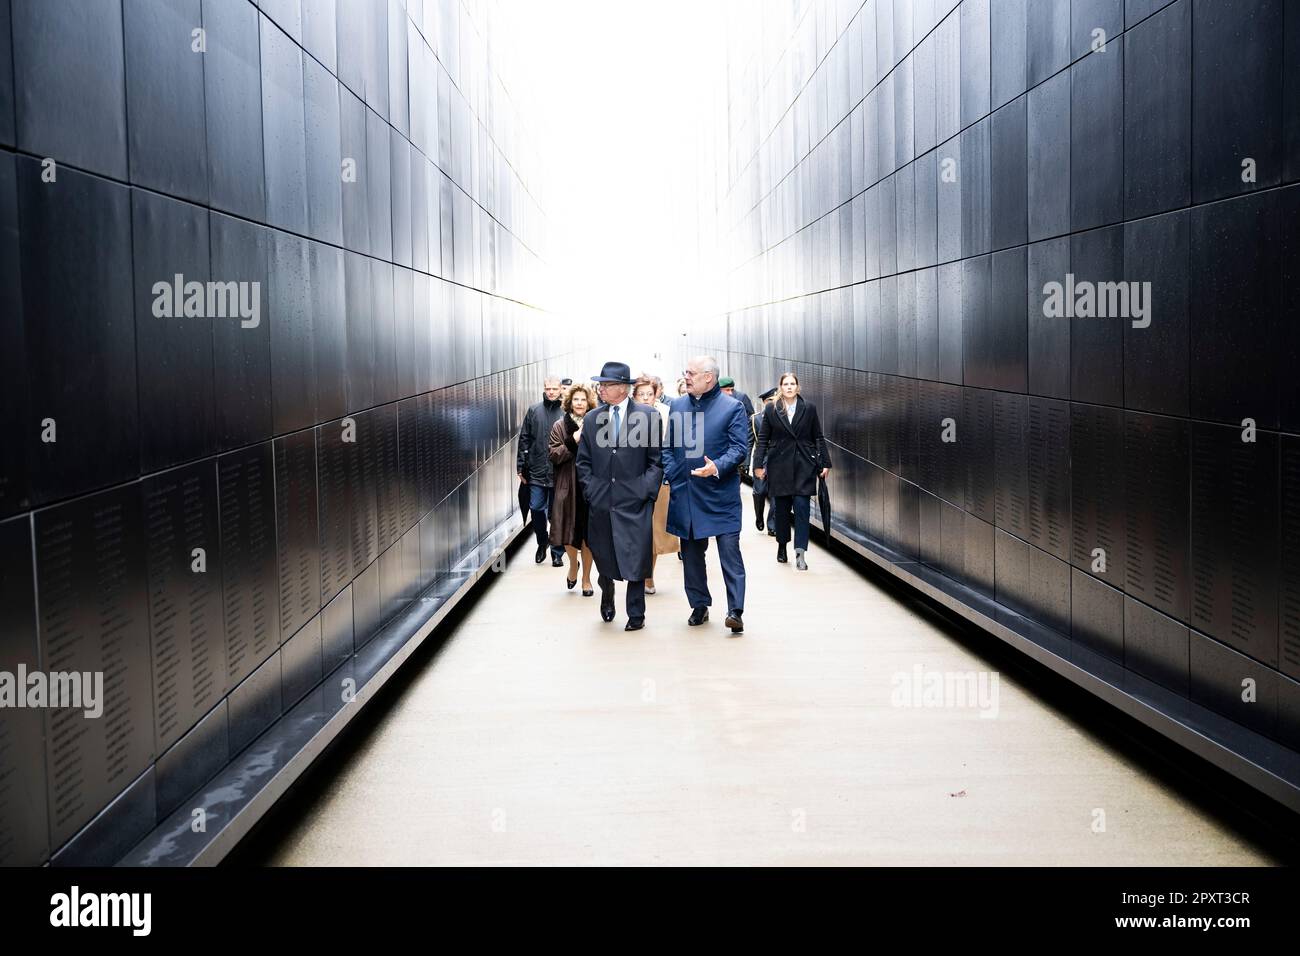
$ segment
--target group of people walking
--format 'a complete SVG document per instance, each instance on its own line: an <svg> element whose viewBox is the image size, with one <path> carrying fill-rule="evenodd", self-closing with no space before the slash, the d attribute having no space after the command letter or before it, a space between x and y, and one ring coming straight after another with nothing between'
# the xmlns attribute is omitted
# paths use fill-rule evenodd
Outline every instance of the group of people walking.
<svg viewBox="0 0 1300 956"><path fill-rule="evenodd" d="M786 373L758 411L730 378L720 378L717 359L700 355L683 370L677 399L665 400L662 381L652 376L632 377L627 364L608 361L590 385L546 378L542 401L529 408L520 435L516 472L527 487L538 564L549 554L557 568L568 554L567 589L577 587L580 571L583 596L594 595L590 574L595 566L603 621L615 619L615 581L625 581L626 631L640 630L645 624L645 595L655 593L654 570L659 555L674 553L682 560L690 626L706 624L712 602L705 561L710 538L716 541L727 598L726 625L734 636L744 632L745 568L740 548L742 472L753 477L757 525L763 531L765 503L772 501L768 529L778 540L777 560L786 564L792 514L797 569L806 570L811 496L830 467L830 457L815 406L800 397L797 375Z"/></svg>

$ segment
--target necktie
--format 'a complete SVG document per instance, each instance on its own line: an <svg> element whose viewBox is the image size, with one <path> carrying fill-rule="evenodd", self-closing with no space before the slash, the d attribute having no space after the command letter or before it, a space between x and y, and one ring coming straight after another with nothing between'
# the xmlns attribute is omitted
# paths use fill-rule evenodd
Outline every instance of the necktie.
<svg viewBox="0 0 1300 956"><path fill-rule="evenodd" d="M614 434L616 445L621 431L620 414L620 406L613 406L613 424Z"/></svg>

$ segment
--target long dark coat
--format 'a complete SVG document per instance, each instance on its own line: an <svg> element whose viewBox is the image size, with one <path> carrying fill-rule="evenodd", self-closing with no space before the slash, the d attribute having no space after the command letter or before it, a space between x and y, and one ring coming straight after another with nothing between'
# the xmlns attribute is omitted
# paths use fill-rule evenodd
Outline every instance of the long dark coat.
<svg viewBox="0 0 1300 956"><path fill-rule="evenodd" d="M549 454L554 474L554 497L551 510L550 543L556 546L580 547L586 538L588 510L586 499L576 473L577 442L573 439L579 425L566 413L551 429L549 437Z"/></svg>
<svg viewBox="0 0 1300 956"><path fill-rule="evenodd" d="M663 476L660 447L662 422L658 409L629 401L618 445L609 442L611 406L601 405L586 415L574 465L588 503L587 541L601 573L616 580L641 581L651 573L653 548L653 511Z"/></svg>
<svg viewBox="0 0 1300 956"><path fill-rule="evenodd" d="M817 493L818 470L808 458L820 463L820 467L831 467L831 459L815 405L799 397L797 403L793 425L786 418L783 400L778 400L766 408L761 417L758 438L754 453L754 468L765 467L767 492L770 496L811 496Z"/></svg>

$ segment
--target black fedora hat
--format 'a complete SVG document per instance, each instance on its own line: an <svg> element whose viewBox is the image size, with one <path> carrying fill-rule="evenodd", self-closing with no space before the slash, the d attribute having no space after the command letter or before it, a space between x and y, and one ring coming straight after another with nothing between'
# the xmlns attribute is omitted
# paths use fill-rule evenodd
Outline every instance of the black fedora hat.
<svg viewBox="0 0 1300 956"><path fill-rule="evenodd" d="M599 375L593 377L593 381L601 383L607 383L632 384L633 380L630 372L630 368L626 363L612 362L605 362Z"/></svg>

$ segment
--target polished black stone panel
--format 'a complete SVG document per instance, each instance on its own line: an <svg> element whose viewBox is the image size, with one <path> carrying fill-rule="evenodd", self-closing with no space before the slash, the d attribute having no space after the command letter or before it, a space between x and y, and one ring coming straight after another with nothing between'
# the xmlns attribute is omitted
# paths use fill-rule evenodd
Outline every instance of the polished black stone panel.
<svg viewBox="0 0 1300 956"><path fill-rule="evenodd" d="M1131 219L1186 206L1191 199L1191 0L1182 0L1136 26L1124 38L1124 90L1123 117L1125 217Z"/></svg>
<svg viewBox="0 0 1300 956"><path fill-rule="evenodd" d="M86 718L83 708L70 707L46 710L46 745L51 845L56 848L67 840L148 766L155 755L145 554L139 486L128 485L34 513L34 525L41 664L48 671L100 672L103 676L102 716Z"/></svg>
<svg viewBox="0 0 1300 956"><path fill-rule="evenodd" d="M960 111L961 95L960 54L960 12L947 15L935 30L936 114L936 138L940 143L956 135L962 127Z"/></svg>
<svg viewBox="0 0 1300 956"><path fill-rule="evenodd" d="M333 73L337 73L337 8L339 0L302 0L301 33L301 43L304 49ZM413 4L412 14L418 16L423 4ZM345 36L345 42L350 42L353 38Z"/></svg>
<svg viewBox="0 0 1300 956"><path fill-rule="evenodd" d="M1070 240L1071 273L1074 277L1073 318L1056 320L1070 323L1070 395L1073 400L1119 406L1123 404L1123 355L1124 329L1131 321L1125 316L1132 311L1132 302L1126 302L1128 288L1120 284L1124 278L1124 228L1117 226L1073 235ZM1071 289L1068 284L1062 294L1063 304L1069 302Z"/></svg>
<svg viewBox="0 0 1300 956"><path fill-rule="evenodd" d="M1276 343L1279 339L1281 290L1279 204L1274 195L1266 194L1196 207L1191 210L1189 275L1190 297L1191 412L1196 417L1236 423L1250 417L1263 427L1277 427L1279 386Z"/></svg>
<svg viewBox="0 0 1300 956"><path fill-rule="evenodd" d="M326 603L342 590L354 575L351 545L351 518L352 498L361 491L352 482L352 475L359 471L359 447L355 441L343 441L344 437L355 424L349 427L346 420L321 425L317 430L317 473L321 579L321 600Z"/></svg>
<svg viewBox="0 0 1300 956"><path fill-rule="evenodd" d="M1187 695L1189 691L1189 631L1186 625L1126 596L1124 600L1124 663L1126 667L1180 694Z"/></svg>
<svg viewBox="0 0 1300 956"><path fill-rule="evenodd" d="M963 404L959 440L963 444L965 464L965 509L986 522L994 521L995 436L994 429L994 392L965 387L962 391Z"/></svg>
<svg viewBox="0 0 1300 956"><path fill-rule="evenodd" d="M281 639L294 633L321 608L321 565L317 486L317 457L314 428L275 439L276 535Z"/></svg>
<svg viewBox="0 0 1300 956"><path fill-rule="evenodd" d="M377 562L379 567L381 619L384 623L389 622L401 612L405 605L406 586L403 565L403 550L399 542L381 554Z"/></svg>
<svg viewBox="0 0 1300 956"><path fill-rule="evenodd" d="M1067 66L1071 59L1071 0L1039 0L1028 3L1027 30L1027 76L1029 88L1034 87Z"/></svg>
<svg viewBox="0 0 1300 956"><path fill-rule="evenodd" d="M219 449L230 449L265 440L273 434L270 311L271 292L269 269L271 234L266 228L213 212L210 216L211 279L218 283L247 283L249 305L257 304L258 312L255 326L252 318L216 321L212 326L212 344L216 436Z"/></svg>
<svg viewBox="0 0 1300 956"><path fill-rule="evenodd" d="M338 91L340 114L340 143L341 163L348 164L341 172L341 211L344 246L349 250L369 254L371 248L367 190L369 163L367 155L366 124L367 111L363 102L344 86L340 85Z"/></svg>
<svg viewBox="0 0 1300 956"><path fill-rule="evenodd" d="M375 469L376 522L377 546L381 552L386 549L406 530L401 521L400 473L397 405L394 403L378 407L371 412L363 443L363 453L367 461L373 461Z"/></svg>
<svg viewBox="0 0 1300 956"><path fill-rule="evenodd" d="M22 302L21 262L15 161L12 154L0 151L0 381L4 382L4 400L0 402L0 430L7 435L22 434L29 421L28 375ZM0 476L0 515L9 515L31 505L26 443L14 442L8 450ZM0 44L5 34L0 30Z"/></svg>
<svg viewBox="0 0 1300 956"><path fill-rule="evenodd" d="M281 699L279 654L278 650L230 692L226 707L230 730L230 755L237 754L279 718L282 712Z"/></svg>
<svg viewBox="0 0 1300 956"><path fill-rule="evenodd" d="M351 562L354 575L374 561L378 555L379 520L377 502L378 488L380 481L380 443L374 410L352 416L356 424L356 451L348 457L348 481L350 488L350 507L349 511Z"/></svg>
<svg viewBox="0 0 1300 956"><path fill-rule="evenodd" d="M191 32L201 25L200 0L124 0L123 7L130 182L182 198L205 203L209 199L204 110L204 53L195 50Z"/></svg>
<svg viewBox="0 0 1300 956"><path fill-rule="evenodd" d="M1124 594L1074 567L1071 577L1071 638L1088 650L1119 662L1124 660Z"/></svg>
<svg viewBox="0 0 1300 956"><path fill-rule="evenodd" d="M894 184L895 214L897 234L897 272L906 272L916 268L916 236L917 232L915 194L915 166L909 165L897 171L893 178Z"/></svg>
<svg viewBox="0 0 1300 956"><path fill-rule="evenodd" d="M1280 216L1282 227L1282 315L1294 317L1300 310L1300 186L1284 188L1280 194ZM1293 321L1281 321L1279 330L1278 355L1279 368L1286 369L1300 368L1300 324ZM1280 417L1282 430L1294 433L1300 432L1300 388L1280 388ZM1300 48L1296 58L1300 61Z"/></svg>
<svg viewBox="0 0 1300 956"><path fill-rule="evenodd" d="M1124 228L1124 280L1130 283L1151 283L1136 288L1145 300L1148 316L1123 322L1124 352L1124 407L1174 415L1187 415L1189 404L1189 290L1188 261L1190 236L1188 212L1182 211L1128 223Z"/></svg>
<svg viewBox="0 0 1300 956"><path fill-rule="evenodd" d="M985 256L962 260L961 297L962 304L963 360L963 382L967 385L995 387L997 381L993 351L990 309L991 281L991 256Z"/></svg>
<svg viewBox="0 0 1300 956"><path fill-rule="evenodd" d="M49 844L47 817L45 748L44 741L46 712L38 708L0 708L0 866L37 866L48 856ZM15 675L20 665L32 672L39 668L34 576L32 558L31 523L24 517L0 523L0 669Z"/></svg>
<svg viewBox="0 0 1300 956"><path fill-rule="evenodd" d="M965 533L966 513L959 507L942 500L940 506L940 536L941 550L939 568L943 573L956 580L965 582L965 573L964 568L966 541Z"/></svg>
<svg viewBox="0 0 1300 956"><path fill-rule="evenodd" d="M128 852L157 823L155 768L151 766L132 781L82 829L54 852L49 862L50 867L108 867Z"/></svg>
<svg viewBox="0 0 1300 956"><path fill-rule="evenodd" d="M1232 719L1236 722L1265 734L1272 734L1276 726L1279 674L1256 661L1192 629L1190 633L1190 698Z"/></svg>
<svg viewBox="0 0 1300 956"><path fill-rule="evenodd" d="M224 698L169 750L159 755L155 769L157 800L157 819L161 821L180 806L227 763L231 757L227 700Z"/></svg>
<svg viewBox="0 0 1300 956"><path fill-rule="evenodd" d="M376 634L382 625L382 605L379 562L375 561L357 575L352 584L354 628L354 649L360 649ZM452 540L447 543L450 554L460 554L463 542Z"/></svg>
<svg viewBox="0 0 1300 956"><path fill-rule="evenodd" d="M320 616L322 635L322 661L324 672L328 674L352 655L354 644L353 632L354 622L354 611L351 587L345 589L324 607Z"/></svg>
<svg viewBox="0 0 1300 956"><path fill-rule="evenodd" d="M1028 431L1028 400L1024 396L1002 393L993 393L994 506L995 525L1026 541L1029 536Z"/></svg>
<svg viewBox="0 0 1300 956"><path fill-rule="evenodd" d="M272 443L268 442L224 455L217 459L226 642L229 685L234 687L275 651L281 642L278 576L277 572L274 459Z"/></svg>
<svg viewBox="0 0 1300 956"><path fill-rule="evenodd" d="M965 516L963 567L963 580L967 585L992 597L995 593L995 537L996 531L993 525L979 519L968 512Z"/></svg>
<svg viewBox="0 0 1300 956"><path fill-rule="evenodd" d="M361 255L349 252L344 255L346 356L346 406L348 411L358 411L375 404L375 341L371 260Z"/></svg>
<svg viewBox="0 0 1300 956"><path fill-rule="evenodd" d="M1114 41L1124 28L1124 0L1071 0L1071 53L1074 58L1085 56L1091 51L1100 51L1103 44L1106 54L1115 51Z"/></svg>
<svg viewBox="0 0 1300 956"><path fill-rule="evenodd" d="M898 534L896 546L899 553L910 559L918 559L920 554L920 499L923 494L917 486L907 481L899 481L898 486Z"/></svg>
<svg viewBox="0 0 1300 956"><path fill-rule="evenodd" d="M366 110L366 144L367 166L364 180L366 193L366 205L369 221L370 254L384 260L391 261L393 256L391 190L390 129L384 121L372 111Z"/></svg>
<svg viewBox="0 0 1300 956"><path fill-rule="evenodd" d="M1072 66L1070 114L1071 134L1070 168L1071 230L1077 231L1120 221L1124 215L1124 149L1123 132L1124 80L1123 37L1115 36L1106 42L1105 51L1091 52Z"/></svg>
<svg viewBox="0 0 1300 956"><path fill-rule="evenodd" d="M964 0L960 6L960 115L962 127L967 127L990 112L991 74L990 53L990 0Z"/></svg>
<svg viewBox="0 0 1300 956"><path fill-rule="evenodd" d="M1260 430L1251 441L1243 441L1244 429L1193 421L1191 437L1191 626L1274 668L1278 663L1279 501L1278 435Z"/></svg>
<svg viewBox="0 0 1300 956"><path fill-rule="evenodd" d="M0 145L11 146L15 144L13 69L11 34L11 25L12 21L10 0L0 0Z"/></svg>
<svg viewBox="0 0 1300 956"><path fill-rule="evenodd" d="M314 617L295 634L285 642L281 650L282 707L287 711L319 683L324 675L322 667L322 640L321 619L319 615Z"/></svg>
<svg viewBox="0 0 1300 956"><path fill-rule="evenodd" d="M1070 413L1069 405L1065 402L1031 397L1028 403L1027 435L1028 441L1029 542L1061 560L1068 560L1070 553L1071 528Z"/></svg>
<svg viewBox="0 0 1300 956"><path fill-rule="evenodd" d="M46 0L13 4L11 12L17 144L20 150L122 180L127 179L126 90L121 0Z"/></svg>
<svg viewBox="0 0 1300 956"><path fill-rule="evenodd" d="M310 56L303 56L302 69L307 217L309 234L319 240L340 246L344 242L342 201L341 148L341 120L338 83L334 76Z"/></svg>
<svg viewBox="0 0 1300 956"><path fill-rule="evenodd" d="M1033 0L991 0L990 15L991 107L996 109L1016 98L1027 89L1028 47L1028 10Z"/></svg>
<svg viewBox="0 0 1300 956"><path fill-rule="evenodd" d="M397 354L398 342L394 295L394 267L389 263L378 260L371 260L371 304L373 321L375 374L373 402L377 404L395 401L398 397L398 363Z"/></svg>
<svg viewBox="0 0 1300 956"><path fill-rule="evenodd" d="M892 176L879 183L868 195L868 202L873 196L877 204L874 226L877 231L876 239L879 258L879 275L890 276L898 271L898 227L896 215L896 182Z"/></svg>
<svg viewBox="0 0 1300 956"><path fill-rule="evenodd" d="M268 224L300 234L308 234L308 172L307 168L303 70L301 49L280 29L264 16L260 20L261 78L262 108L266 174L266 216Z"/></svg>
<svg viewBox="0 0 1300 956"><path fill-rule="evenodd" d="M217 475L214 461L210 460L165 472L143 481L140 487L145 536L152 671L154 729L157 753L165 750L218 703L228 689L225 634L222 601L223 564L218 519Z"/></svg>
<svg viewBox="0 0 1300 956"><path fill-rule="evenodd" d="M961 167L962 160L961 137L954 137L939 145L935 152L938 171L937 198L937 261L941 263L951 262L961 257L963 230L962 219L964 179ZM871 224L868 220L868 229L870 234Z"/></svg>
<svg viewBox="0 0 1300 956"><path fill-rule="evenodd" d="M1130 412L1126 414L1123 451L1126 560L1123 583L1126 593L1182 621L1188 620L1190 587L1188 550L1189 530L1190 484L1189 431L1185 420Z"/></svg>
<svg viewBox="0 0 1300 956"><path fill-rule="evenodd" d="M1064 291L1070 271L1070 239L1064 237L1031 244L1028 248L1027 259L1028 284L1027 297L1027 389L1030 393L1058 398L1068 398L1070 387L1070 355L1071 321L1068 317L1055 315L1048 304L1050 284L1057 283Z"/></svg>
<svg viewBox="0 0 1300 956"><path fill-rule="evenodd" d="M961 216L961 253L964 258L989 252L991 246L992 208L991 165L991 123L986 118L963 131L960 138Z"/></svg>
<svg viewBox="0 0 1300 956"><path fill-rule="evenodd" d="M932 150L917 159L914 165L915 197L915 239L916 263L918 267L934 266L938 259L938 190L939 186L938 169L938 151Z"/></svg>
<svg viewBox="0 0 1300 956"><path fill-rule="evenodd" d="M313 242L307 244L308 278L310 290L311 330L316 383L315 414L317 419L331 420L343 416L347 410L348 321L345 288L344 253L335 247Z"/></svg>
<svg viewBox="0 0 1300 956"><path fill-rule="evenodd" d="M1125 0L1125 28L1131 28L1140 21L1175 1L1173 0Z"/></svg>
<svg viewBox="0 0 1300 956"><path fill-rule="evenodd" d="M1283 182L1292 183L1300 179L1300 17L1289 11L1284 17L1285 22L1283 100Z"/></svg>
<svg viewBox="0 0 1300 956"><path fill-rule="evenodd" d="M430 215L429 202L432 171L427 160L416 148L412 148L410 156L411 162L411 197L412 267L419 272L429 273L430 269L429 261L430 239L429 231Z"/></svg>
<svg viewBox="0 0 1300 956"><path fill-rule="evenodd" d="M938 296L938 274L936 268L928 268L915 273L916 375L923 379L933 380L938 379L939 351Z"/></svg>
<svg viewBox="0 0 1300 956"><path fill-rule="evenodd" d="M141 468L146 473L216 452L216 418L214 382L213 328L216 323L240 325L238 290L222 288L224 304L204 292L210 277L209 210L140 190L131 191L135 308L135 335L139 390Z"/></svg>
<svg viewBox="0 0 1300 956"><path fill-rule="evenodd" d="M900 277L892 275L879 280L880 306L875 334L869 331L874 370L896 376L899 372L899 329L898 306L898 285ZM817 325L817 317L813 316L809 327L815 329Z"/></svg>
<svg viewBox="0 0 1300 956"><path fill-rule="evenodd" d="M1027 238L1028 166L1026 108L1027 98L1022 96L1002 107L991 118L991 248L995 250L1026 243Z"/></svg>
<svg viewBox="0 0 1300 956"><path fill-rule="evenodd" d="M939 288L939 380L960 385L962 380L962 263L941 264L937 273L937 284Z"/></svg>
<svg viewBox="0 0 1300 956"><path fill-rule="evenodd" d="M987 374L983 382L990 387L1008 391L1024 392L1027 384L1028 325L1026 310L1027 250L1023 246L995 252L990 258L990 301L984 353L987 361Z"/></svg>
<svg viewBox="0 0 1300 956"><path fill-rule="evenodd" d="M1281 134L1284 20L1282 0L1197 0L1192 6L1192 201L1199 203L1277 185L1281 179ZM1244 181L1244 161L1254 160L1254 181Z"/></svg>
<svg viewBox="0 0 1300 956"><path fill-rule="evenodd" d="M24 332L30 378L30 421L26 427L33 499L46 502L135 477L139 470L139 436L136 385L136 346L132 313L131 222L128 188L66 168L58 170L56 183L42 183L39 161L21 156L17 161Z"/></svg>
<svg viewBox="0 0 1300 956"><path fill-rule="evenodd" d="M392 257L395 264L409 268L412 264L411 160L411 148L407 140L396 130L390 130L390 158Z"/></svg>
<svg viewBox="0 0 1300 956"><path fill-rule="evenodd" d="M1022 540L999 529L995 532L995 598L997 602L1027 615L1033 615L1032 597L1029 584L1029 554L1031 547Z"/></svg>
<svg viewBox="0 0 1300 956"><path fill-rule="evenodd" d="M1283 435L1280 439L1280 499L1281 576L1279 600L1280 646L1280 670L1292 677L1300 677L1300 438Z"/></svg>
<svg viewBox="0 0 1300 956"><path fill-rule="evenodd" d="M1071 186L1071 107L1070 72L1062 72L1037 86L1031 87L1027 99L1028 236L1031 241L1064 234L1070 229Z"/></svg>
<svg viewBox="0 0 1300 956"><path fill-rule="evenodd" d="M922 490L919 494L919 559L932 567L939 568L942 564L942 541L941 536L942 514L942 501L937 497Z"/></svg>
<svg viewBox="0 0 1300 956"><path fill-rule="evenodd" d="M396 342L396 386L393 399L415 394L420 390L417 386L416 374L417 358L414 304L414 275L409 269L395 267L393 271L393 301Z"/></svg>
<svg viewBox="0 0 1300 956"><path fill-rule="evenodd" d="M1031 609L1031 617L1063 634L1069 634L1071 627L1071 575L1076 572L1066 563L1031 545L1029 551L1029 582Z"/></svg>
<svg viewBox="0 0 1300 956"><path fill-rule="evenodd" d="M269 315L273 385L272 390L275 433L280 434L312 426L316 420L316 391L315 348L312 332L312 303L307 240L278 231L272 231L270 247L270 292Z"/></svg>
<svg viewBox="0 0 1300 956"><path fill-rule="evenodd" d="M1124 456L1126 434L1124 414L1120 409L1072 403L1070 427L1071 501L1071 563L1076 567L1118 587L1124 582L1126 520L1124 507L1126 462Z"/></svg>
<svg viewBox="0 0 1300 956"><path fill-rule="evenodd" d="M207 50L203 57L207 161L212 208L261 221L266 215L266 185L264 161L259 19L256 8L247 3L205 3L202 8Z"/></svg>

